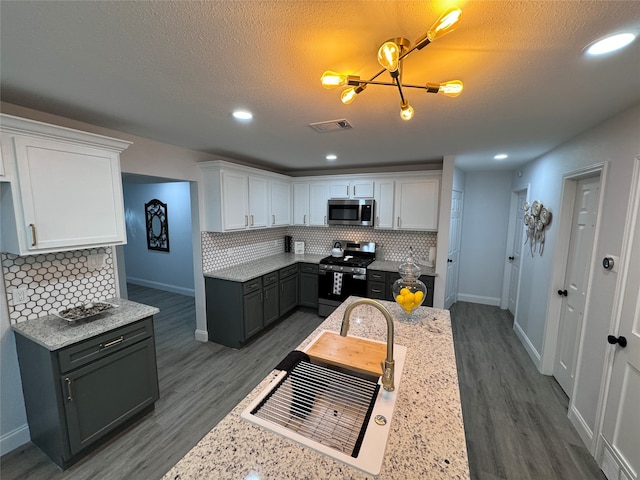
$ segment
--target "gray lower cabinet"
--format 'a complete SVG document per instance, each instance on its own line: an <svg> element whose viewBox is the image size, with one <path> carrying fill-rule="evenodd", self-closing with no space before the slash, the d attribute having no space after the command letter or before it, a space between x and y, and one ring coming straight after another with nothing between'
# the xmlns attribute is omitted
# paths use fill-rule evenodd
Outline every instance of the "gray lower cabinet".
<svg viewBox="0 0 640 480"><path fill-rule="evenodd" d="M279 277L278 272L273 272L270 274L263 276L263 306L264 326L267 326L276 321L280 316L280 306L279 285L278 281Z"/></svg>
<svg viewBox="0 0 640 480"><path fill-rule="evenodd" d="M374 270L367 270L367 295L369 298L394 301L392 289L392 285L397 279L401 278L399 273ZM424 283L427 288L427 293L423 302L423 306L433 307L434 289L435 277L431 276L421 276L420 280Z"/></svg>
<svg viewBox="0 0 640 480"><path fill-rule="evenodd" d="M298 304L298 264L292 265L279 270L279 275L280 293L279 297L280 305L280 314L281 316L296 308Z"/></svg>
<svg viewBox="0 0 640 480"><path fill-rule="evenodd" d="M159 393L153 325L153 321L150 317L55 351L51 351L16 332L16 342L31 440L63 469L74 463L99 441L118 428L133 422L138 417L153 409L155 401L159 398Z"/></svg>
<svg viewBox="0 0 640 480"><path fill-rule="evenodd" d="M313 308L318 308L318 271L319 269L317 264L300 263L299 266L299 305L301 306Z"/></svg>

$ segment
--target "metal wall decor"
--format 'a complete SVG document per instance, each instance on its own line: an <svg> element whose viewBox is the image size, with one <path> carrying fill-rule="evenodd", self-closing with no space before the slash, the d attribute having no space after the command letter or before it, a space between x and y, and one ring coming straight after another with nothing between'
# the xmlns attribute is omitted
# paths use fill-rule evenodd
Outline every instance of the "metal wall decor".
<svg viewBox="0 0 640 480"><path fill-rule="evenodd" d="M536 200L531 204L525 201L524 208L525 212L524 219L524 223L527 228L526 232L527 236L525 243L529 242L532 257L537 250L541 256L544 248L545 236L545 231L551 221L551 213L540 201Z"/></svg>
<svg viewBox="0 0 640 480"><path fill-rule="evenodd" d="M167 205L156 198L145 204L147 243L149 250L155 250L169 252L169 235L168 222Z"/></svg>

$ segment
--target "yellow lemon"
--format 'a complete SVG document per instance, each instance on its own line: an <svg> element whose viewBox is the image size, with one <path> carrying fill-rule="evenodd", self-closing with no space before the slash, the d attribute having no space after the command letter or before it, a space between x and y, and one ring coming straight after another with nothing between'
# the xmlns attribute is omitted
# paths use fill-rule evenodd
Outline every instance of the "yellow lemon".
<svg viewBox="0 0 640 480"><path fill-rule="evenodd" d="M418 305L419 304L422 302L424 295L422 291L417 291L414 295L415 301Z"/></svg>
<svg viewBox="0 0 640 480"><path fill-rule="evenodd" d="M402 295L398 295L396 298L397 303L401 305L401 307L404 303L404 297Z"/></svg>
<svg viewBox="0 0 640 480"><path fill-rule="evenodd" d="M400 290L399 294L403 296L404 296L411 292L410 291L408 288L404 287Z"/></svg>
<svg viewBox="0 0 640 480"><path fill-rule="evenodd" d="M415 294L408 292L404 297L405 303L410 304L412 304L413 303L415 298Z"/></svg>
<svg viewBox="0 0 640 480"><path fill-rule="evenodd" d="M412 310L412 308L408 307L407 308L405 305L404 310L407 314L410 314Z"/></svg>

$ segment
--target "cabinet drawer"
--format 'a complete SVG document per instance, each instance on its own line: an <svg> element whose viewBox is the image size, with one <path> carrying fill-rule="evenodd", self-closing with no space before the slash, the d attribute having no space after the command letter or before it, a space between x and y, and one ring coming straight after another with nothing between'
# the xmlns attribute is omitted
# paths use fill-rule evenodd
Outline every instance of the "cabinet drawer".
<svg viewBox="0 0 640 480"><path fill-rule="evenodd" d="M252 280L243 284L243 295L245 295L260 289L261 287L262 289L262 282L261 278L257 278L257 279Z"/></svg>
<svg viewBox="0 0 640 480"><path fill-rule="evenodd" d="M377 271L367 270L367 280L377 282L385 282L386 280L386 273L381 271Z"/></svg>
<svg viewBox="0 0 640 480"><path fill-rule="evenodd" d="M108 332L60 350L58 355L60 370L62 374L94 361L127 347L144 339L153 336L153 325L152 318L149 317L145 319Z"/></svg>
<svg viewBox="0 0 640 480"><path fill-rule="evenodd" d="M377 299L386 300L386 287L385 283L381 282L367 282L367 296L370 298Z"/></svg>
<svg viewBox="0 0 640 480"><path fill-rule="evenodd" d="M307 273L318 274L319 269L318 265L312 264L300 264L300 273Z"/></svg>
<svg viewBox="0 0 640 480"><path fill-rule="evenodd" d="M279 278L282 279L289 276L297 273L298 269L298 266L299 265L295 264L281 269L279 273L280 273Z"/></svg>
<svg viewBox="0 0 640 480"><path fill-rule="evenodd" d="M267 286L272 284L278 281L279 277L278 272L276 271L269 274L263 276L262 279L263 286Z"/></svg>

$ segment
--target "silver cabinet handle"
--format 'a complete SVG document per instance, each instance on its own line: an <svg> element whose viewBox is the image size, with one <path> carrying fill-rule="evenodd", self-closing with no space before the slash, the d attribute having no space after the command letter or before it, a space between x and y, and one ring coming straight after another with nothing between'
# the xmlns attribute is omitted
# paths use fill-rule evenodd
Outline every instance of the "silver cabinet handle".
<svg viewBox="0 0 640 480"><path fill-rule="evenodd" d="M324 219L324 223L326 226L327 222L327 217L325 214Z"/></svg>
<svg viewBox="0 0 640 480"><path fill-rule="evenodd" d="M245 226L248 226L248 217L249 216L245 215Z"/></svg>
<svg viewBox="0 0 640 480"><path fill-rule="evenodd" d="M73 400L72 396L71 385L71 381L69 377L66 377L65 380L67 388L67 400L71 401Z"/></svg>
<svg viewBox="0 0 640 480"><path fill-rule="evenodd" d="M305 224L306 226L307 220L307 216L305 213L303 220L303 224Z"/></svg>
<svg viewBox="0 0 640 480"><path fill-rule="evenodd" d="M272 224L275 224L275 215L272 215Z"/></svg>
<svg viewBox="0 0 640 480"><path fill-rule="evenodd" d="M381 293L381 290L377 289L372 289L372 292L375 293Z"/></svg>
<svg viewBox="0 0 640 480"><path fill-rule="evenodd" d="M253 226L254 224L254 215L250 215L250 221L251 219L250 225Z"/></svg>
<svg viewBox="0 0 640 480"><path fill-rule="evenodd" d="M32 242L31 246L34 246L34 248L37 244L37 237L36 228L35 224L31 223L29 226L31 230L32 236Z"/></svg>
<svg viewBox="0 0 640 480"><path fill-rule="evenodd" d="M376 225L379 226L379 218L380 217L376 216Z"/></svg>
<svg viewBox="0 0 640 480"><path fill-rule="evenodd" d="M353 189L353 196L357 195L356 194L356 187L354 184Z"/></svg>
<svg viewBox="0 0 640 480"><path fill-rule="evenodd" d="M400 229L401 225L401 219L402 218L398 217L397 224L397 225Z"/></svg>
<svg viewBox="0 0 640 480"><path fill-rule="evenodd" d="M121 336L113 340L106 343L101 343L99 348L102 350L103 349L111 347L123 342L124 338L122 335Z"/></svg>
<svg viewBox="0 0 640 480"><path fill-rule="evenodd" d="M349 195L349 186L347 185L346 190L346 194L348 198Z"/></svg>

